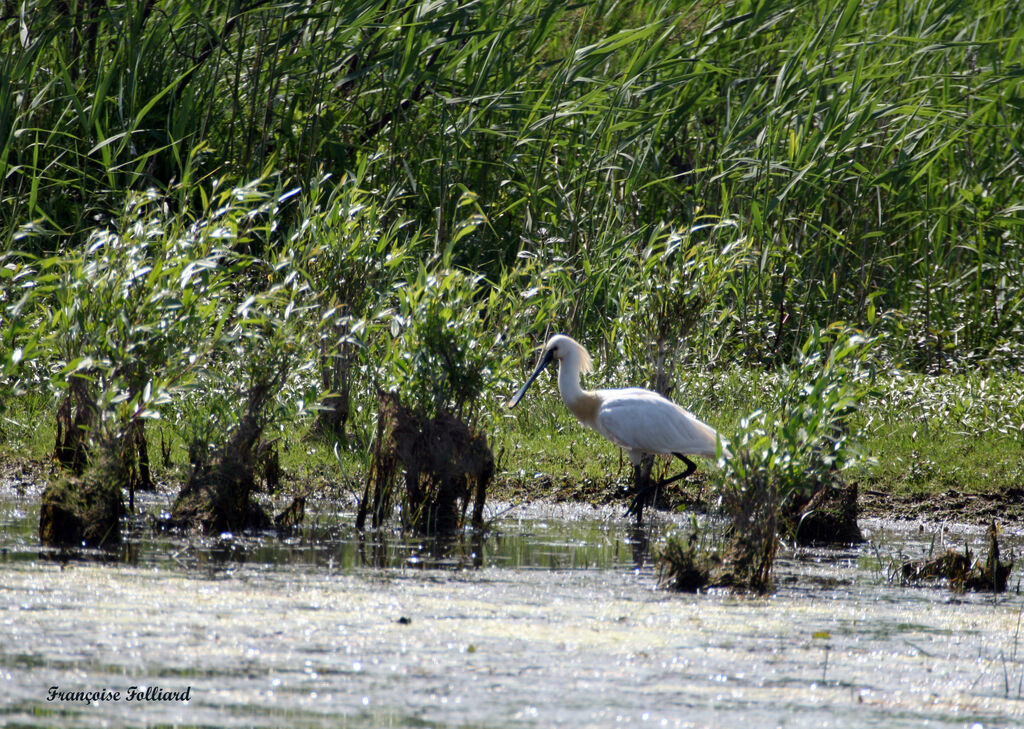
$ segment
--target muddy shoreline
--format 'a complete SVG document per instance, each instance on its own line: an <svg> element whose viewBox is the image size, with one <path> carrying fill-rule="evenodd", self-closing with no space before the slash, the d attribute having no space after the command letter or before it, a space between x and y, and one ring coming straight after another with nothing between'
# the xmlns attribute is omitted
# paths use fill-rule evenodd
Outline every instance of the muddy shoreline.
<svg viewBox="0 0 1024 729"><path fill-rule="evenodd" d="M972 492L961 489L948 489L940 493L896 494L860 486L858 503L860 518L882 518L892 520L932 522L957 522L972 525L987 525L993 520L1005 524L1024 524L1024 488L1014 488L1002 493ZM543 475L528 479L514 474L498 474L488 492L488 501L515 504L542 502L585 504L626 509L631 483L624 479L590 480L557 479ZM56 466L16 458L0 462L0 493L16 494L22 497L38 498L47 484L59 475ZM674 484L666 490L657 506L660 510L706 512L714 497L710 485L699 475L683 486ZM352 492L350 486L290 478L286 472L282 477L282 493L298 493L346 500ZM158 482L157 487L160 492L177 493L181 485Z"/></svg>
<svg viewBox="0 0 1024 729"><path fill-rule="evenodd" d="M954 521L974 525L986 525L994 519L998 522L1024 524L1024 488L998 493L984 492L976 493L958 489L949 489L940 493L896 494L860 486L858 504L860 517L911 521L942 522ZM559 481L543 476L530 481L497 477L493 498L513 502L551 501L588 503L597 506L628 504L629 481L581 482L564 479ZM670 485L657 506L661 509L706 512L714 497L710 485L698 475L687 486Z"/></svg>

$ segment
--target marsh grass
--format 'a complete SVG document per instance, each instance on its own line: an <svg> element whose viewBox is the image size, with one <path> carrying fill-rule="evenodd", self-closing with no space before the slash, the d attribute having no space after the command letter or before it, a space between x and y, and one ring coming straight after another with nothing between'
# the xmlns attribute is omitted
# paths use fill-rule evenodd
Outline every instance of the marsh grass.
<svg viewBox="0 0 1024 729"><path fill-rule="evenodd" d="M508 418L500 402L553 330L574 334L601 360L606 384L655 386L728 432L756 410L792 421L777 393L820 381L790 376L808 341L837 321L869 338L887 391L869 395L843 425L881 460L858 468L880 483L924 490L952 480L995 489L1019 481L1024 420L1017 369L1024 361L1024 299L1020 149L1024 12L1019 3L723 2L559 3L537 0L446 3L316 0L257 3L57 4L28 0L0 19L0 413L8 449L23 447L22 413L38 410L40 391L61 399L72 376L86 378L95 394L98 422L113 432L159 419L179 450L207 460L237 429L261 365L277 373L264 415L266 436L338 451L345 468L367 468L376 431L377 389L396 389L429 409L445 402L504 448L506 469L596 478L615 471L615 454L571 431L550 407ZM550 456L529 454L551 436ZM282 449L285 466L305 449Z"/></svg>

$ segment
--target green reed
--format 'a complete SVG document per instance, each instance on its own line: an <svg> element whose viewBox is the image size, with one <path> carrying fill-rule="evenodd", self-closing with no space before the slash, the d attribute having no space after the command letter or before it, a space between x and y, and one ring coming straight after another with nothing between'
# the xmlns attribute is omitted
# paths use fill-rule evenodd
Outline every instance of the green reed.
<svg viewBox="0 0 1024 729"><path fill-rule="evenodd" d="M460 3L320 0L257 3L50 3L30 0L0 20L0 333L4 399L51 384L59 398L72 371L100 378L108 412L159 414L186 439L206 439L200 389L225 430L238 414L243 357L281 367L274 423L304 423L315 417L358 450L372 433L375 388L408 387L489 427L506 427L500 397L532 362L536 345L556 330L582 339L621 384L687 383L706 372L774 371L799 359L807 338L840 320L876 339L875 357L904 373L1000 372L1024 361L1024 260L1021 185L1024 14L1019 3L681 1L561 3L544 0ZM97 235L129 240L124 206L144 198L161 227L104 268L88 262ZM191 266L209 276L209 288L185 299L166 281ZM699 399L747 413L762 406L737 401L708 379ZM110 292L134 274L153 297L124 306ZM216 248L177 245L198 229L218 232ZM180 340L203 356L182 364ZM1016 415L991 414L1012 430ZM445 350L460 353L446 372Z"/></svg>

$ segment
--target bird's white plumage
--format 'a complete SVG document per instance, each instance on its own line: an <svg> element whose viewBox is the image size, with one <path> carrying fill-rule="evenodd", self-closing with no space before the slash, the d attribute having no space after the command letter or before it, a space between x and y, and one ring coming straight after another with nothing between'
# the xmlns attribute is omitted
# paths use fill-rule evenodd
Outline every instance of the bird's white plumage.
<svg viewBox="0 0 1024 729"><path fill-rule="evenodd" d="M596 417L596 430L617 445L627 450L634 461L644 454L678 454L716 457L718 435L716 431L689 412L655 392L638 388L595 391L601 400Z"/></svg>
<svg viewBox="0 0 1024 729"><path fill-rule="evenodd" d="M716 431L688 411L655 392L639 388L611 389L591 391L582 390L579 373L591 370L591 358L584 347L566 335L555 335L548 340L536 370L509 403L510 408L518 403L531 383L550 362L557 360L559 369L558 380L559 391L565 404L582 423L592 428L617 445L627 450L636 464L644 454L716 456L719 437Z"/></svg>
<svg viewBox="0 0 1024 729"><path fill-rule="evenodd" d="M580 386L580 373L591 370L591 358L583 346L566 335L555 335L547 341L535 370L508 403L508 407L514 407L520 402L530 385L551 362L558 361L558 389L564 403L579 421L626 450L634 466L634 474L637 484L633 503L629 510L640 525L645 504L656 500L658 491L666 485L688 477L697 467L687 456L692 455L716 457L719 447L719 437L715 430L684 409L657 393L646 389L634 388L587 391ZM644 454L660 454L679 457L687 466L685 471L652 484L648 473L643 472L642 461ZM722 443L722 454L729 455L726 446Z"/></svg>

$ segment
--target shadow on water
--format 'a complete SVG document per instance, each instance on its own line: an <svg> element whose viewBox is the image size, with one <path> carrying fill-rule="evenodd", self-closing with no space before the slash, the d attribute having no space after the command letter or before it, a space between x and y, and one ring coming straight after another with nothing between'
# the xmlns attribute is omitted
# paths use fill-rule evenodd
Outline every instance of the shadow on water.
<svg viewBox="0 0 1024 729"><path fill-rule="evenodd" d="M638 527L623 520L609 521L587 514L587 509L565 509L561 515L507 515L483 532L470 530L444 537L413 536L389 529L358 531L353 526L354 514L322 506L306 523L280 539L275 532L237 534L228 532L211 536L163 529L159 526L164 500L159 496L141 495L141 514L128 523L122 545L104 549L40 548L37 535L39 504L0 501L0 561L84 562L208 570L215 570L245 564L283 567L287 566L321 568L336 571L397 568L416 569L458 569L492 567L523 569L579 569L650 568L652 560L651 544L672 524Z"/></svg>

